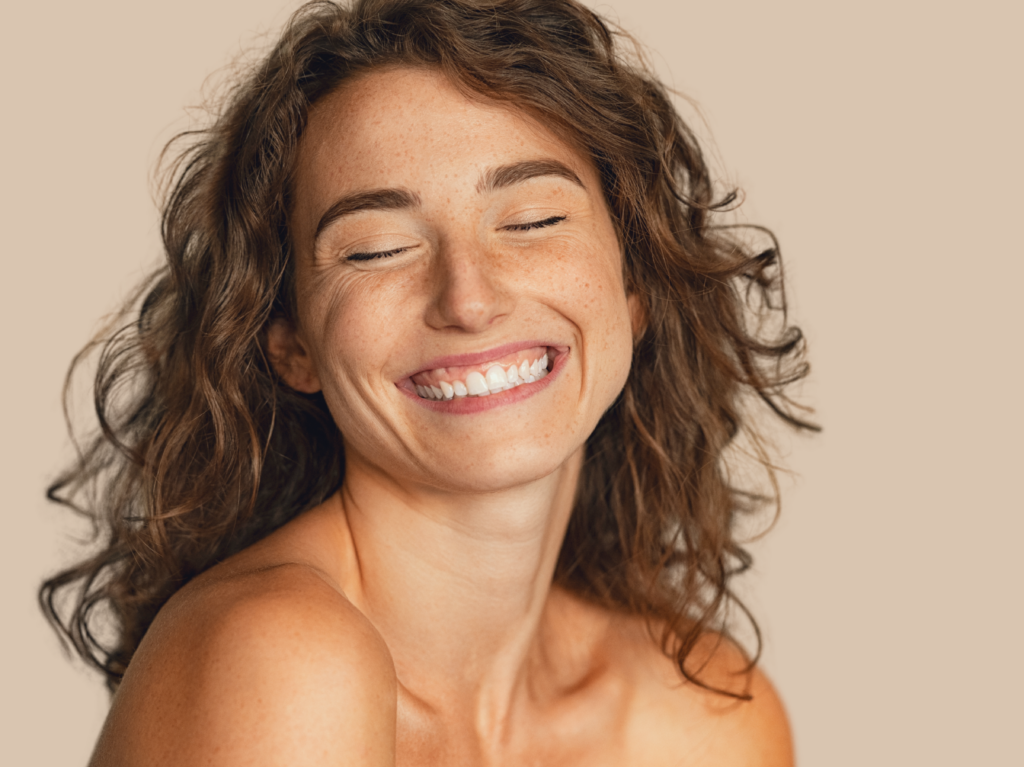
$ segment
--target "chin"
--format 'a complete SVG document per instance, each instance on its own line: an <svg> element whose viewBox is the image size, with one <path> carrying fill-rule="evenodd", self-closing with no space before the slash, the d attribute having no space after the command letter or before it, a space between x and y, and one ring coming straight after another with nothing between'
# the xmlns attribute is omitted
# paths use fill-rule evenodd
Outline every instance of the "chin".
<svg viewBox="0 0 1024 767"><path fill-rule="evenodd" d="M496 493L527 485L544 479L562 470L577 453L584 441L555 446L550 444L526 445L510 447L506 442L485 446L477 444L468 449L448 455L443 462L424 462L421 468L424 483L443 491L459 493Z"/></svg>

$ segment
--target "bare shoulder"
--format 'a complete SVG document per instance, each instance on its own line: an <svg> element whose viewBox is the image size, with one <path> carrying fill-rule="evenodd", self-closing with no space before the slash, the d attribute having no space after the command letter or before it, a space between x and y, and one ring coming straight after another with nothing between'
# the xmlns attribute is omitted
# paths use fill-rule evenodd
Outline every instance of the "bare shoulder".
<svg viewBox="0 0 1024 767"><path fill-rule="evenodd" d="M696 648L687 663L688 668L700 669L698 676L708 686L750 697L744 700L710 691L683 679L674 663L663 654L644 628L635 625L620 633L617 642L622 642L623 657L629 657L628 672L634 692L627 738L630 754L636 756L636 763L664 765L714 765L718 767L792 767L794 760L790 728L784 707L770 680L758 667L746 673L747 660L734 644L717 635L708 635Z"/></svg>
<svg viewBox="0 0 1024 767"><path fill-rule="evenodd" d="M308 564L284 563L252 569L227 567L222 575L216 568L176 594L160 612L133 659L118 692L93 759L92 765L320 765L324 764L393 765L396 688L394 668L387 647L372 625L321 572Z"/></svg>

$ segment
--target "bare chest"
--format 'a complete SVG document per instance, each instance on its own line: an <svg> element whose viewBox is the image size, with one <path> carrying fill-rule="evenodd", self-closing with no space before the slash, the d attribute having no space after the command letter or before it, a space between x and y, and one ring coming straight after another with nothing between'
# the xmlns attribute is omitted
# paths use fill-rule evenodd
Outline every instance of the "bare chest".
<svg viewBox="0 0 1024 767"><path fill-rule="evenodd" d="M546 730L539 730L528 737L509 743L486 743L469 732L462 736L403 733L400 728L396 745L396 767L435 767L440 764L449 767L595 767L619 767L630 762L627 751L619 739L604 734L588 740L574 738Z"/></svg>
<svg viewBox="0 0 1024 767"><path fill-rule="evenodd" d="M566 707L510 723L500 734L490 737L481 736L468 720L443 720L399 707L396 737L396 767L423 767L441 765L448 767L616 767L631 763L628 730L621 707L609 702L605 705Z"/></svg>

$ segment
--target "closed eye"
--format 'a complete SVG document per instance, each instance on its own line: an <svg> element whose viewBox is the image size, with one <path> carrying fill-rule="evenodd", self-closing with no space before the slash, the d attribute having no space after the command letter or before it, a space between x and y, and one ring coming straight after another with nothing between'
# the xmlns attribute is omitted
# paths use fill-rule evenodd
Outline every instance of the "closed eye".
<svg viewBox="0 0 1024 767"><path fill-rule="evenodd" d="M512 231L527 231L548 227L567 219L565 215L553 216L542 220L510 225L503 228ZM374 252L359 252L349 255L345 260L358 262L367 261L390 257L402 253L410 248L404 247L386 251Z"/></svg>
<svg viewBox="0 0 1024 767"><path fill-rule="evenodd" d="M345 258L348 261L367 261L394 256L400 254L410 248L404 247L380 252L361 252L352 254Z"/></svg>
<svg viewBox="0 0 1024 767"><path fill-rule="evenodd" d="M517 231L525 231L547 227L551 226L565 220L566 216L553 216L539 221L529 222L521 224L515 224L504 227L506 230Z"/></svg>

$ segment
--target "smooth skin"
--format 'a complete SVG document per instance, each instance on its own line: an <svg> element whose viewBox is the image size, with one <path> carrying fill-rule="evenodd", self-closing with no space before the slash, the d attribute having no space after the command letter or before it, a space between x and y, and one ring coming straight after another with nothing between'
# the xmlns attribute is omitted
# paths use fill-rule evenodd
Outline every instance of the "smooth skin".
<svg viewBox="0 0 1024 767"><path fill-rule="evenodd" d="M643 320L624 290L620 247L592 163L527 114L462 93L433 71L399 68L364 74L314 106L301 146L291 224L296 249L297 322L276 322L268 332L268 353L283 378L298 391L322 391L345 440L346 478L340 493L184 587L161 611L126 673L93 758L93 765L310 765L616 765L694 765L782 767L793 763L785 711L764 674L742 675L743 657L712 635L694 657L709 683L754 695L741 703L685 683L639 620L596 608L551 585L554 566L572 506L584 442L629 376L633 331ZM411 396L401 385L433 359L535 340L566 351L557 369L532 396L500 400L483 412L453 415ZM326 216L340 201L383 190L391 205Z"/></svg>

